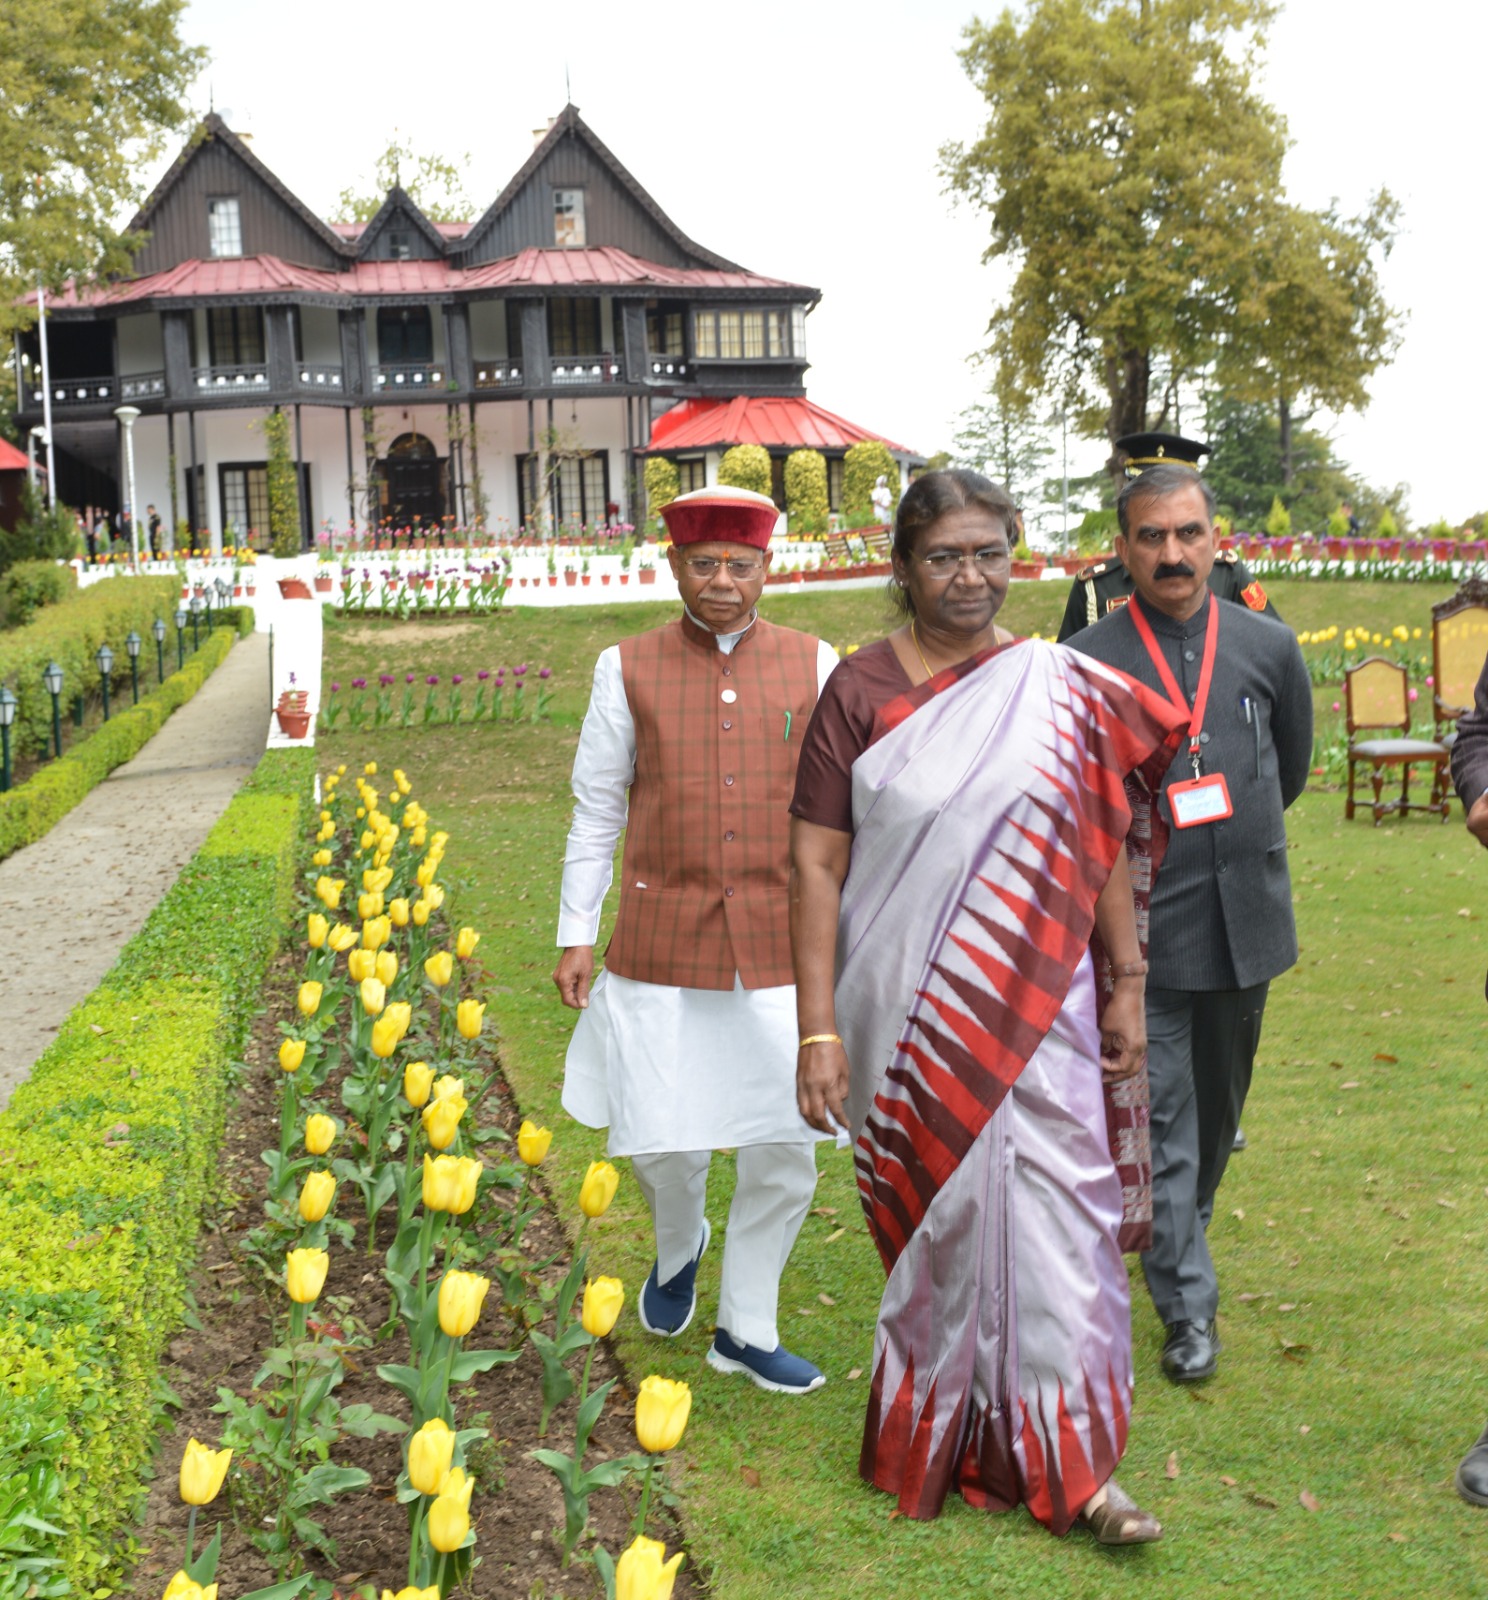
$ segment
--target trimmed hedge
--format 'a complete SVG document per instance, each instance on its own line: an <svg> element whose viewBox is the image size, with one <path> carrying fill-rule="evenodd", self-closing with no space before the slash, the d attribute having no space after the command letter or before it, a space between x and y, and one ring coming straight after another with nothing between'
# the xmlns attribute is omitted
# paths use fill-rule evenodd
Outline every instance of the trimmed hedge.
<svg viewBox="0 0 1488 1600"><path fill-rule="evenodd" d="M769 497L772 489L772 468L770 455L761 445L741 444L732 447L724 453L719 464L717 480L719 484L753 491Z"/></svg>
<svg viewBox="0 0 1488 1600"><path fill-rule="evenodd" d="M51 699L42 680L43 670L54 660L64 671L64 694L70 697L82 686L93 686L99 681L95 658L98 647L107 642L115 653L114 681L127 686L131 678L123 641L131 630L152 643L149 630L156 618L171 619L178 604L179 582L175 577L111 579L94 584L63 605L43 609L28 625L0 635L0 682L9 684L20 701L13 731L18 749L40 754L46 750L51 728Z"/></svg>
<svg viewBox="0 0 1488 1600"><path fill-rule="evenodd" d="M30 622L38 611L77 596L77 571L70 565L47 560L29 560L15 563L0 578L0 618L6 627L18 627Z"/></svg>
<svg viewBox="0 0 1488 1600"><path fill-rule="evenodd" d="M11 1396L0 1446L0 1495L40 1467L57 1474L63 1489L53 1514L64 1536L36 1535L37 1553L57 1557L80 1594L107 1595L114 1575L131 1554L116 1532L137 1520L157 1419L155 1383L161 1351L180 1325L202 1204L212 1186L231 1065L241 1055L264 975L292 912L296 863L311 806L312 751L270 752L96 991L76 1009L0 1117L0 1392Z"/></svg>
<svg viewBox="0 0 1488 1600"><path fill-rule="evenodd" d="M0 859L40 839L114 769L133 757L160 729L173 711L192 698L229 652L239 633L222 626L216 627L199 651L152 692L116 715L57 759L40 768L24 783L0 796ZM223 614L244 631L251 631L252 613L246 608Z"/></svg>

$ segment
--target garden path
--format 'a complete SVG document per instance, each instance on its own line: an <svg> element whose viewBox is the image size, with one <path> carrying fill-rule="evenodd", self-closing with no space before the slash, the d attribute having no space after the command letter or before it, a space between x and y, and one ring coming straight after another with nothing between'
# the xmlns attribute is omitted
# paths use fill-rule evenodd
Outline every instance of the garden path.
<svg viewBox="0 0 1488 1600"><path fill-rule="evenodd" d="M45 838L0 862L0 924L9 931L4 961L4 1026L0 1030L0 1110L77 1003L90 993L198 848L263 753L270 715L267 636L256 633L240 640L195 696L173 713L159 733L58 823Z"/></svg>

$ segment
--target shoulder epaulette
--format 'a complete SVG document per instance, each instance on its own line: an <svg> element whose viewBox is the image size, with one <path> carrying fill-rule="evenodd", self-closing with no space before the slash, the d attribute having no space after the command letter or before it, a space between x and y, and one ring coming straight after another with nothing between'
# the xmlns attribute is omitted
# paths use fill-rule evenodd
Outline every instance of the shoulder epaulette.
<svg viewBox="0 0 1488 1600"><path fill-rule="evenodd" d="M1237 564L1240 558L1238 552L1232 548L1219 550L1216 559L1220 562L1232 566Z"/></svg>
<svg viewBox="0 0 1488 1600"><path fill-rule="evenodd" d="M1103 562L1094 563L1079 570L1076 574L1076 582L1086 582L1102 575L1108 570L1108 564Z"/></svg>

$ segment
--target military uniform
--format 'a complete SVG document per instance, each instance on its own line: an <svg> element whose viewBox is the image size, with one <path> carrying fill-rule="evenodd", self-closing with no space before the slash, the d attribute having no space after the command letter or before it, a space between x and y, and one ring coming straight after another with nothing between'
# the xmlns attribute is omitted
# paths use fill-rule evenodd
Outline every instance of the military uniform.
<svg viewBox="0 0 1488 1600"><path fill-rule="evenodd" d="M1057 636L1058 642L1064 642L1081 630L1126 605L1134 592L1134 585L1123 563L1114 556L1086 567L1077 573ZM1241 604L1256 612L1281 620L1259 581L1255 580L1234 550L1222 550L1217 556L1209 578L1210 589L1221 599Z"/></svg>

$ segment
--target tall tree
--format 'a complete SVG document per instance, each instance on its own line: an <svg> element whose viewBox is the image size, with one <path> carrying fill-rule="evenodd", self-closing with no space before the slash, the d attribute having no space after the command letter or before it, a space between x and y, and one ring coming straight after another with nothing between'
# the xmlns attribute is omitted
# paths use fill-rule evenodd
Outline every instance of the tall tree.
<svg viewBox="0 0 1488 1600"><path fill-rule="evenodd" d="M1016 408L995 397L967 408L959 415L950 453L954 465L972 469L1002 483L1017 505L1040 496L1044 466L1054 454L1043 428L1028 411Z"/></svg>
<svg viewBox="0 0 1488 1600"><path fill-rule="evenodd" d="M377 159L368 192L359 193L354 186L343 190L336 204L342 220L367 222L379 211L390 189L399 186L430 220L439 223L472 220L475 211L463 190L464 175L471 159L468 152L452 162L436 155L418 154L410 141L397 137L397 132Z"/></svg>
<svg viewBox="0 0 1488 1600"><path fill-rule="evenodd" d="M205 58L205 51L184 44L178 30L186 0L6 0L0 7L0 331L34 320L34 310L18 303L39 281L55 289L66 279L127 268L131 247L116 225L141 198L140 174L161 151L169 134L188 119L183 97Z"/></svg>
<svg viewBox="0 0 1488 1600"><path fill-rule="evenodd" d="M1017 379L1030 390L1057 393L1069 404L1098 391L1104 398L1079 414L1084 431L1109 439L1169 421L1178 384L1207 372L1233 339L1252 286L1251 242L1278 235L1284 202L1280 168L1286 144L1284 120L1254 90L1255 69L1275 7L1266 0L1031 0L1025 12L969 25L961 61L987 101L990 117L980 139L941 151L947 188L986 211L992 228L986 259L1005 258L1016 268L1010 298L992 317L992 333L1007 337Z"/></svg>

